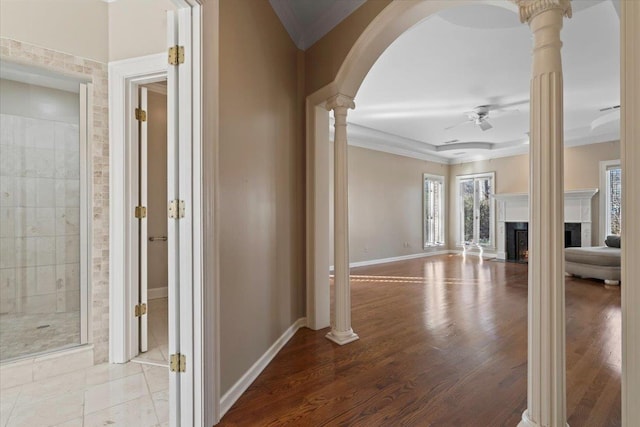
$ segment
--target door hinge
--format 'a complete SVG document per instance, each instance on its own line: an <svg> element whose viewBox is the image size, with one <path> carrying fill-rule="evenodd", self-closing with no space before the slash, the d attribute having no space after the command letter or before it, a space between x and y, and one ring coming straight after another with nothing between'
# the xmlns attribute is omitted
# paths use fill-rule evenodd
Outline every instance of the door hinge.
<svg viewBox="0 0 640 427"><path fill-rule="evenodd" d="M135 209L135 218L142 219L142 218L146 218L147 214L147 208L143 206L136 206Z"/></svg>
<svg viewBox="0 0 640 427"><path fill-rule="evenodd" d="M175 46L169 47L168 54L168 61L170 65L178 65L184 63L185 59L184 46Z"/></svg>
<svg viewBox="0 0 640 427"><path fill-rule="evenodd" d="M146 303L142 303L135 306L135 317L139 317L146 314L147 312L147 307Z"/></svg>
<svg viewBox="0 0 640 427"><path fill-rule="evenodd" d="M170 371L173 372L185 372L186 370L186 356L179 353L175 354L170 355Z"/></svg>
<svg viewBox="0 0 640 427"><path fill-rule="evenodd" d="M143 122L147 121L147 113L145 110L138 108L136 108L135 111L135 116L136 120Z"/></svg>
<svg viewBox="0 0 640 427"><path fill-rule="evenodd" d="M184 217L185 215L185 202L182 200L176 200L178 199L170 201L169 206L169 218L174 219L179 219Z"/></svg>

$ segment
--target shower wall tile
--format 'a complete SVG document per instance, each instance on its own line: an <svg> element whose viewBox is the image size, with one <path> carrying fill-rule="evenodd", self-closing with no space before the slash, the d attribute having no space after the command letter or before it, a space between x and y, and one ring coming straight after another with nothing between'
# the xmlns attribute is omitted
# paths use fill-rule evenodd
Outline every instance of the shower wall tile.
<svg viewBox="0 0 640 427"><path fill-rule="evenodd" d="M14 116L3 114L0 117L0 145L14 145Z"/></svg>
<svg viewBox="0 0 640 427"><path fill-rule="evenodd" d="M56 264L76 263L80 261L80 235L70 235L66 236L56 236L56 244L55 253Z"/></svg>
<svg viewBox="0 0 640 427"><path fill-rule="evenodd" d="M15 178L6 176L0 176L0 207L4 207L15 206Z"/></svg>
<svg viewBox="0 0 640 427"><path fill-rule="evenodd" d="M16 249L16 238L0 238L0 268L11 268L15 267L17 262Z"/></svg>
<svg viewBox="0 0 640 427"><path fill-rule="evenodd" d="M56 221L55 230L57 236L66 235L80 235L80 213L78 208L68 208L55 208L55 217Z"/></svg>
<svg viewBox="0 0 640 427"><path fill-rule="evenodd" d="M56 237L37 237L37 265L41 266L52 265L56 265Z"/></svg>
<svg viewBox="0 0 640 427"><path fill-rule="evenodd" d="M22 176L44 178L55 178L54 155L55 151L53 149L31 148L24 148L24 167Z"/></svg>
<svg viewBox="0 0 640 427"><path fill-rule="evenodd" d="M16 298L32 296L37 294L37 267L23 267L15 269L16 291Z"/></svg>
<svg viewBox="0 0 640 427"><path fill-rule="evenodd" d="M38 178L36 182L36 203L38 207L50 207L52 208L56 206L55 201L55 186L56 180L52 179L44 178Z"/></svg>
<svg viewBox="0 0 640 427"><path fill-rule="evenodd" d="M56 287L56 265L50 265L48 266L40 266L36 267L36 275L37 291L37 295L53 294L57 292Z"/></svg>
<svg viewBox="0 0 640 427"><path fill-rule="evenodd" d="M24 146L27 147L38 148L50 150L54 150L54 122L46 120L42 120L19 117L25 124L25 137Z"/></svg>
<svg viewBox="0 0 640 427"><path fill-rule="evenodd" d="M19 146L9 145L0 145L0 176L24 176L25 160L25 148Z"/></svg>
<svg viewBox="0 0 640 427"><path fill-rule="evenodd" d="M56 301L56 296L55 292L50 294L40 295L35 295L27 297L23 297L21 301L17 301L22 307L22 312L28 314L36 314L55 313L57 308Z"/></svg>
<svg viewBox="0 0 640 427"><path fill-rule="evenodd" d="M64 264L56 266L56 287L57 291L80 291L80 266L78 262L73 264Z"/></svg>
<svg viewBox="0 0 640 427"><path fill-rule="evenodd" d="M16 297L16 291L15 268L4 268L0 270L0 300L12 299ZM0 311L0 312L4 313L6 311Z"/></svg>
<svg viewBox="0 0 640 427"><path fill-rule="evenodd" d="M75 124L56 122L55 125L55 147L56 151L64 151L79 152L79 127Z"/></svg>
<svg viewBox="0 0 640 427"><path fill-rule="evenodd" d="M16 233L15 226L16 228L15 213L16 215L15 208L0 207L0 238L16 237Z"/></svg>
<svg viewBox="0 0 640 427"><path fill-rule="evenodd" d="M14 206L19 207L37 207L37 178L15 177L14 192Z"/></svg>
<svg viewBox="0 0 640 427"><path fill-rule="evenodd" d="M109 183L108 92L107 65L89 59L77 57L5 38L0 37L0 59L12 60L64 73L82 73L93 85L93 98L91 132L88 143L88 154L91 158L90 206L92 257L90 261L91 301L92 306L90 324L93 337L93 355L96 362L107 361L108 353L109 294L108 284L109 261ZM63 175L74 179L59 177L55 151L78 151L78 128L54 123L52 133L46 136L48 124L27 128L27 123L14 117L4 117L0 116L0 150L0 207L78 208L80 204L79 191L79 157L65 157ZM34 253L30 239L43 238L39 237L12 239L0 244L4 251L11 246L13 256L9 259L3 256L0 262L4 264L20 265L21 269L32 260ZM38 195L36 178L56 179L53 191L54 205L42 194ZM28 140L31 149L45 151L37 153L43 155L26 164L25 149ZM26 297L17 295L23 290L18 284L18 273L16 269L16 300L14 305L18 310ZM15 145L24 149L12 152L13 162L9 164L4 155L5 147ZM56 264L56 286L60 278L59 265L68 265L69 261L58 264L57 257L51 265ZM12 122L13 126L12 137L4 124ZM23 252L18 256L14 250L18 244ZM42 166L39 173L35 173L34 164ZM16 172L9 177L4 170ZM78 279L73 279L74 287L78 283ZM52 306L57 308L57 300ZM58 180L65 180L64 185ZM76 260L71 265L78 265ZM20 185L16 184L20 177ZM69 285L65 278L65 286Z"/></svg>

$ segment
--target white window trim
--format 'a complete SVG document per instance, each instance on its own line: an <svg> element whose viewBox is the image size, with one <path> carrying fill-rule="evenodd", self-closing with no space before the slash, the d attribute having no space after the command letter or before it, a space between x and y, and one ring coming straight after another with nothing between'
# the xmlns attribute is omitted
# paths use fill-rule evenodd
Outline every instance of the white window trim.
<svg viewBox="0 0 640 427"><path fill-rule="evenodd" d="M606 238L609 226L608 221L607 209L609 196L607 177L607 170L613 167L621 167L621 161L619 159L615 160L599 161L600 174L599 185L599 203L600 207L599 212L599 238L600 236L599 244L603 245Z"/></svg>
<svg viewBox="0 0 640 427"><path fill-rule="evenodd" d="M462 239L461 227L462 225L462 207L460 201L460 181L468 179L487 177L491 178L493 195L490 198L490 213L491 217L490 226L490 244L486 245L475 245L480 249L485 250L494 251L496 247L495 224L496 220L495 211L495 171L487 172L474 174L460 175L456 175L455 190L455 213L454 218L455 236L455 240L457 247L466 247Z"/></svg>
<svg viewBox="0 0 640 427"><path fill-rule="evenodd" d="M423 249L442 247L446 246L447 242L446 224L447 220L446 207L446 179L444 176L425 173L424 172L422 180L422 209L423 245ZM441 218L443 241L437 244L428 244L425 242L426 238L426 223L425 219L426 211L424 192L424 183L427 178L435 181L439 181L442 183L441 204Z"/></svg>

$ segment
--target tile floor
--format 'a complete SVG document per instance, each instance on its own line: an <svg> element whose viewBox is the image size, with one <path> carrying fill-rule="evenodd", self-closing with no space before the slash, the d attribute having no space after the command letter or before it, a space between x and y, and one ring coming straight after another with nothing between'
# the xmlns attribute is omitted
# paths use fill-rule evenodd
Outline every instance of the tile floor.
<svg viewBox="0 0 640 427"><path fill-rule="evenodd" d="M125 427L159 427L168 426L169 414L169 368L157 364L166 364L167 320L167 298L163 300L151 300L149 306L149 359L156 364L130 362L126 364L103 364L19 386L0 389L0 427L43 427L47 426L66 427L92 427L96 426Z"/></svg>
<svg viewBox="0 0 640 427"><path fill-rule="evenodd" d="M147 363L155 365L168 366L168 298L148 300L148 351L139 355L133 360L142 363Z"/></svg>

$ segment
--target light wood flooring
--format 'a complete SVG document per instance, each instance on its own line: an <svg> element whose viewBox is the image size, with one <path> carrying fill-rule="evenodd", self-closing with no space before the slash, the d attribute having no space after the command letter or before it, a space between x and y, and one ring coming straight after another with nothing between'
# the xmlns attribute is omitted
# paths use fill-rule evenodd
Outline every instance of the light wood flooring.
<svg viewBox="0 0 640 427"><path fill-rule="evenodd" d="M352 269L353 328L361 340L341 347L323 338L328 329L317 331L301 328L222 420L222 426L516 426L526 405L527 351L527 266L453 255L441 256ZM621 341L620 290L605 290L601 281L566 278L567 321L567 409L571 427L620 426L620 395Z"/></svg>

